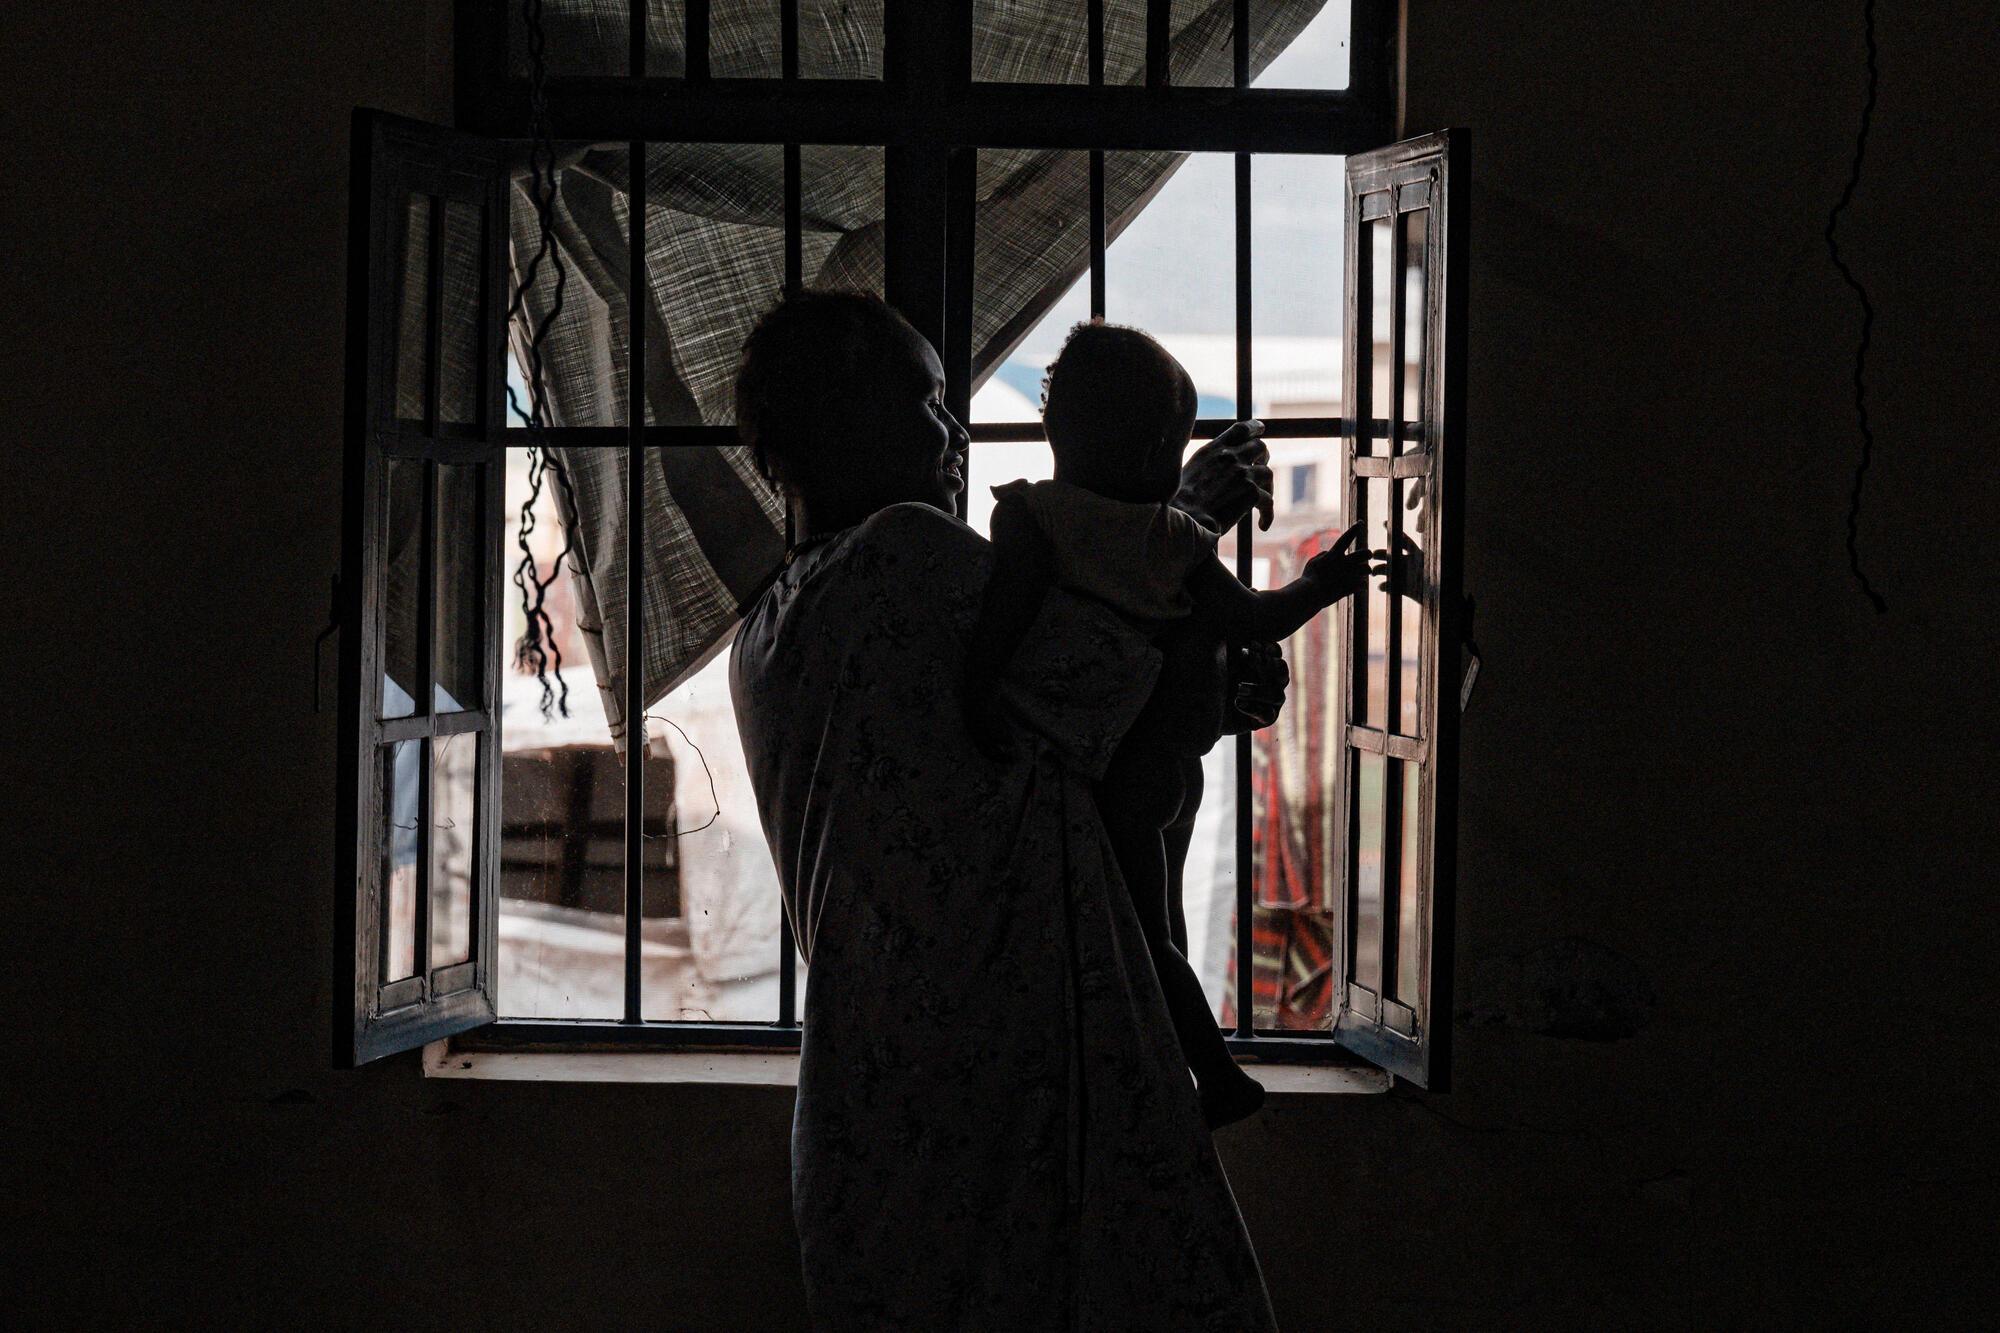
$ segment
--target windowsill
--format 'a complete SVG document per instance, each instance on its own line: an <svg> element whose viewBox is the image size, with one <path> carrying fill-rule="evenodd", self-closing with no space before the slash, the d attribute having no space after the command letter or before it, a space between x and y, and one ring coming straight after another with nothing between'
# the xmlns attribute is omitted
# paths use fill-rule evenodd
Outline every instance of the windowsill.
<svg viewBox="0 0 2000 1333"><path fill-rule="evenodd" d="M423 1048L423 1066L425 1077L586 1083L701 1084L796 1087L798 1057L795 1052L563 1051L492 1051L453 1049L448 1041L436 1041ZM1266 1064L1248 1060L1245 1064L1271 1093L1324 1095L1382 1093L1390 1088L1391 1076L1378 1068L1350 1065Z"/></svg>

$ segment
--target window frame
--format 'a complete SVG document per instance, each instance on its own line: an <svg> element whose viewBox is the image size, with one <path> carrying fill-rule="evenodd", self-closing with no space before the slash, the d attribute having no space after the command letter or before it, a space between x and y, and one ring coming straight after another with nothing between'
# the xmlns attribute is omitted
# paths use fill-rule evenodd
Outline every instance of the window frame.
<svg viewBox="0 0 2000 1333"><path fill-rule="evenodd" d="M1143 87L1102 84L1102 0L1087 0L1092 82L1060 86L974 83L971 73L971 3L886 0L882 79L839 81L798 77L798 0L782 2L780 79L713 79L706 70L706 0L689 0L685 74L655 78L644 71L643 0L632 0L628 75L547 78L547 121L561 140L629 144L636 189L642 189L646 143L775 143L785 147L787 288L799 285L799 150L802 143L877 146L885 151L886 295L943 354L950 408L965 421L970 398L972 217L977 152L985 148L1087 150L1091 159L1090 275L1093 313L1104 310L1103 154L1108 151L1226 152L1235 156L1237 407L1247 415L1251 393L1251 166L1254 154L1350 156L1391 144L1395 136L1398 21L1396 0L1352 0L1350 86L1336 91L1249 88L1248 0L1235 0L1235 86L1176 89L1157 76L1167 32L1168 0L1148 0L1149 74ZM641 1018L635 940L628 938L623 1019L500 1018L452 1039L461 1048L495 1051L561 1050L766 1051L797 1049L795 950L788 920L781 929L780 1015L776 1021L684 1022ZM524 140L530 129L528 84L509 70L509 4L457 0L455 115L459 131L500 140ZM1228 1041L1234 1053L1276 1063L1366 1064L1328 1032L1258 1033L1251 987L1252 739L1236 736L1237 1028ZM647 425L636 411L627 427L547 429L545 443L695 449L735 442L731 427ZM643 805L642 749L627 746L627 866L637 865ZM1351 433L1339 417L1300 417L1267 421L1267 438L1323 438ZM969 425L974 444L1044 439L1037 422ZM644 328L634 326L631 401L642 401ZM1248 582L1254 553L1249 520L1237 532L1237 573ZM627 937L640 929L638 876L626 872ZM643 210L632 230L633 289L643 283ZM638 673L628 673L626 716L642 716ZM628 502L629 548L640 549L640 506ZM508 449L529 444L529 431L508 423L501 434ZM1203 418L1197 433L1217 434L1234 418ZM932 60L906 60L912 50L942 53ZM634 613L626 633L641 633Z"/></svg>
<svg viewBox="0 0 2000 1333"><path fill-rule="evenodd" d="M498 858L500 614L496 558L503 527L502 385L492 371L504 339L499 300L506 279L495 240L502 199L495 146L467 135L358 109L352 128L348 357L342 565L338 593L342 617L338 828L334 925L332 1045L335 1067L351 1067L497 1017L497 904L485 893ZM481 563L477 699L441 713L435 689L441 538L441 467L481 467L476 547ZM434 745L469 735L478 746L473 783L476 837L472 841L466 960L434 967L430 958ZM422 467L412 711L387 718L384 541L392 464ZM412 976L383 978L388 888L382 874L383 805L376 777L386 745L419 745ZM472 422L442 421L444 218L451 203L477 209L480 219ZM403 418L396 402L400 328L408 200L428 197L421 420ZM381 271L396 264L393 282Z"/></svg>

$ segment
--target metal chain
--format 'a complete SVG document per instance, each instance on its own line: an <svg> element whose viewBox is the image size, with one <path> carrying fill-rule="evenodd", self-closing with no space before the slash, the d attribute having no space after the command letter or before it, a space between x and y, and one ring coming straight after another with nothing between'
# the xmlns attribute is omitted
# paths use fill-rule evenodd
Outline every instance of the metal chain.
<svg viewBox="0 0 2000 1333"><path fill-rule="evenodd" d="M546 606L547 593L575 549L569 516L577 511L567 470L546 439L549 417L543 349L548 333L561 312L569 270L552 236L556 186L554 145L548 120L546 94L546 40L542 25L543 0L522 0L529 69L530 198L537 216L538 238L534 255L520 271L505 318L510 328L526 311L526 297L546 259L554 272L550 306L531 328L525 355L529 405L524 412L511 384L506 387L510 409L525 420L528 433L528 494L521 506L517 545L521 555L511 582L519 590L527 624L515 651L517 665L532 667L541 688L540 708L545 722L557 714L568 717L568 687L561 671L561 651ZM568 512L559 516L564 543L544 578L530 546L545 477L552 474Z"/></svg>

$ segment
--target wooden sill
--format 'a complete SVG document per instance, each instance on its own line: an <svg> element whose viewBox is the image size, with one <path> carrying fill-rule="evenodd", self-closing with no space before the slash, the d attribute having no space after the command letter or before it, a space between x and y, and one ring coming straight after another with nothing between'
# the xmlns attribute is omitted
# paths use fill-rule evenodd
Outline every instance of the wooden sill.
<svg viewBox="0 0 2000 1333"><path fill-rule="evenodd" d="M448 1041L436 1041L424 1047L422 1064L426 1077L586 1083L706 1084L795 1087L798 1058L795 1052L686 1052L656 1051L536 1052L455 1050ZM1323 1095L1387 1092L1392 1076L1379 1069L1349 1065L1262 1064L1245 1062L1271 1093Z"/></svg>

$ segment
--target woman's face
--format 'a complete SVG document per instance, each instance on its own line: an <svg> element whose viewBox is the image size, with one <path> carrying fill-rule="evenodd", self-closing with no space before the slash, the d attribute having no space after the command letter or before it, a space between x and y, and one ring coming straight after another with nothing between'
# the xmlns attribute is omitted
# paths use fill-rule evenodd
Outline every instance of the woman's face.
<svg viewBox="0 0 2000 1333"><path fill-rule="evenodd" d="M921 501L948 512L956 512L956 498L964 489L969 434L944 406L945 381L942 365L935 351L915 330L904 324L880 398L881 412L879 441L883 486L899 499Z"/></svg>

